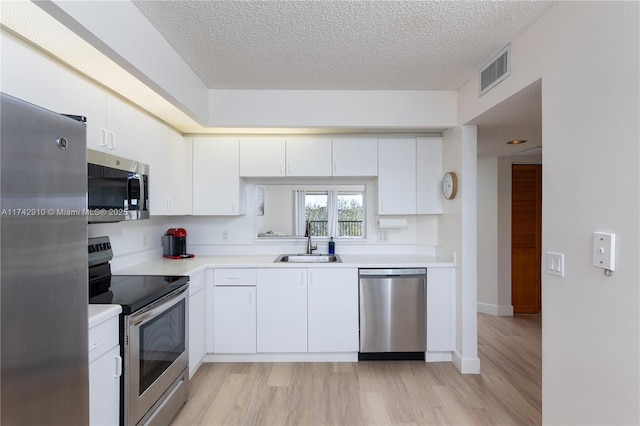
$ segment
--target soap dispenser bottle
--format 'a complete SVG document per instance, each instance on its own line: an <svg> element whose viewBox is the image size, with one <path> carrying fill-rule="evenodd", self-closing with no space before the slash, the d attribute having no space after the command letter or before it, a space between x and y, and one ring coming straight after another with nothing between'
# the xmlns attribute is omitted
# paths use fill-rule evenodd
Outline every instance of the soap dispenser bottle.
<svg viewBox="0 0 640 426"><path fill-rule="evenodd" d="M335 243L333 239L333 237L331 237L329 242L328 245L328 254L335 254Z"/></svg>

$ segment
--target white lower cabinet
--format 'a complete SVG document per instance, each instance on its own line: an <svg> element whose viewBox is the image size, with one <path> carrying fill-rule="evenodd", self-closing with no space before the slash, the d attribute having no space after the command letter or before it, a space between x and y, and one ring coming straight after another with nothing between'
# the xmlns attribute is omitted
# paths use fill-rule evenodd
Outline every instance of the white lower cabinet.
<svg viewBox="0 0 640 426"><path fill-rule="evenodd" d="M258 270L257 277L258 300L257 313L257 351L264 353L340 352L358 352L358 280L356 268L271 268Z"/></svg>
<svg viewBox="0 0 640 426"><path fill-rule="evenodd" d="M213 330L213 341L212 352L219 354L245 354L256 353L256 270L252 268L244 269L215 269L213 275Z"/></svg>
<svg viewBox="0 0 640 426"><path fill-rule="evenodd" d="M427 303L426 307L427 323L427 351L432 352L447 352L455 350L455 268L427 268Z"/></svg>
<svg viewBox="0 0 640 426"><path fill-rule="evenodd" d="M271 268L273 269L257 269L257 294L258 298L257 313L257 351L264 353L294 353L307 352L307 269Z"/></svg>
<svg viewBox="0 0 640 426"><path fill-rule="evenodd" d="M308 319L308 352L357 352L359 348L358 288L358 273L356 268L337 268L333 269L323 268L308 269L308 291L307 295Z"/></svg>
<svg viewBox="0 0 640 426"><path fill-rule="evenodd" d="M214 286L214 353L225 354L256 353L256 286Z"/></svg>
<svg viewBox="0 0 640 426"><path fill-rule="evenodd" d="M200 366L206 353L206 293L206 270L190 276L189 293L189 376L192 377Z"/></svg>
<svg viewBox="0 0 640 426"><path fill-rule="evenodd" d="M119 336L119 323L117 314L109 319L94 326L89 329L89 401L90 425L119 425L120 405L120 379L122 372L122 360L120 355Z"/></svg>
<svg viewBox="0 0 640 426"><path fill-rule="evenodd" d="M90 400L90 425L119 425L120 389L120 375L121 371L120 346L118 345L105 354L94 361L89 366L89 372L90 380L89 384Z"/></svg>

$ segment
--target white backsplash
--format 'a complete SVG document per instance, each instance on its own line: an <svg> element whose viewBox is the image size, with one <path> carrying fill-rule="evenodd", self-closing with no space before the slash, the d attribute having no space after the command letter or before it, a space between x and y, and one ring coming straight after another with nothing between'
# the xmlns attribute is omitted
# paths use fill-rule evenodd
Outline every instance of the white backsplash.
<svg viewBox="0 0 640 426"><path fill-rule="evenodd" d="M197 216L153 217L148 220L88 225L88 233L90 237L106 235L110 237L114 254L112 269L117 270L162 257L162 247L161 238L169 227L182 227L187 230L187 252L200 256L209 255L277 255L285 253L303 253L306 249L306 238L268 239L257 239L254 234L253 217L249 215L235 217L205 217ZM407 216L408 228L384 230L388 238L386 242L377 241L377 228L369 227L369 238L365 240L347 240L336 239L336 254L418 254L433 255L437 254L438 237L437 232L438 216ZM316 253L328 253L328 238L312 238L313 243L318 246ZM223 234L226 230L229 239L223 242Z"/></svg>

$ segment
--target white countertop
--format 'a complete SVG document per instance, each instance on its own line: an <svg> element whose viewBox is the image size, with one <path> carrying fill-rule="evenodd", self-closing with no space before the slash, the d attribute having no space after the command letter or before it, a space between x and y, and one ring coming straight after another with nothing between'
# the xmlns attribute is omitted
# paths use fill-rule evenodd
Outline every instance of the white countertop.
<svg viewBox="0 0 640 426"><path fill-rule="evenodd" d="M281 267L290 268L328 267L335 268L382 268L451 267L455 266L453 259L448 256L414 255L363 255L339 254L342 263L273 263L278 255L236 255L214 256L196 256L195 258L178 260L161 258L112 272L118 275L191 275L208 268L234 268L241 267L248 268L252 267L263 268Z"/></svg>
<svg viewBox="0 0 640 426"><path fill-rule="evenodd" d="M91 328L118 315L123 311L120 305L102 304L89 304L88 307L88 322L89 328Z"/></svg>

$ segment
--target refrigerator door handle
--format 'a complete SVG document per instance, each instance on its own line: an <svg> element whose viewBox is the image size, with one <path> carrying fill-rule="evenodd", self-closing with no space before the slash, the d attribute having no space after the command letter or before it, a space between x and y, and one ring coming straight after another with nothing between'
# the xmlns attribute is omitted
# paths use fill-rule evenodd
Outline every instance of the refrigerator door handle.
<svg viewBox="0 0 640 426"><path fill-rule="evenodd" d="M115 373L114 378L118 378L121 377L122 373L122 360L121 356L117 355L114 356L115 360Z"/></svg>

